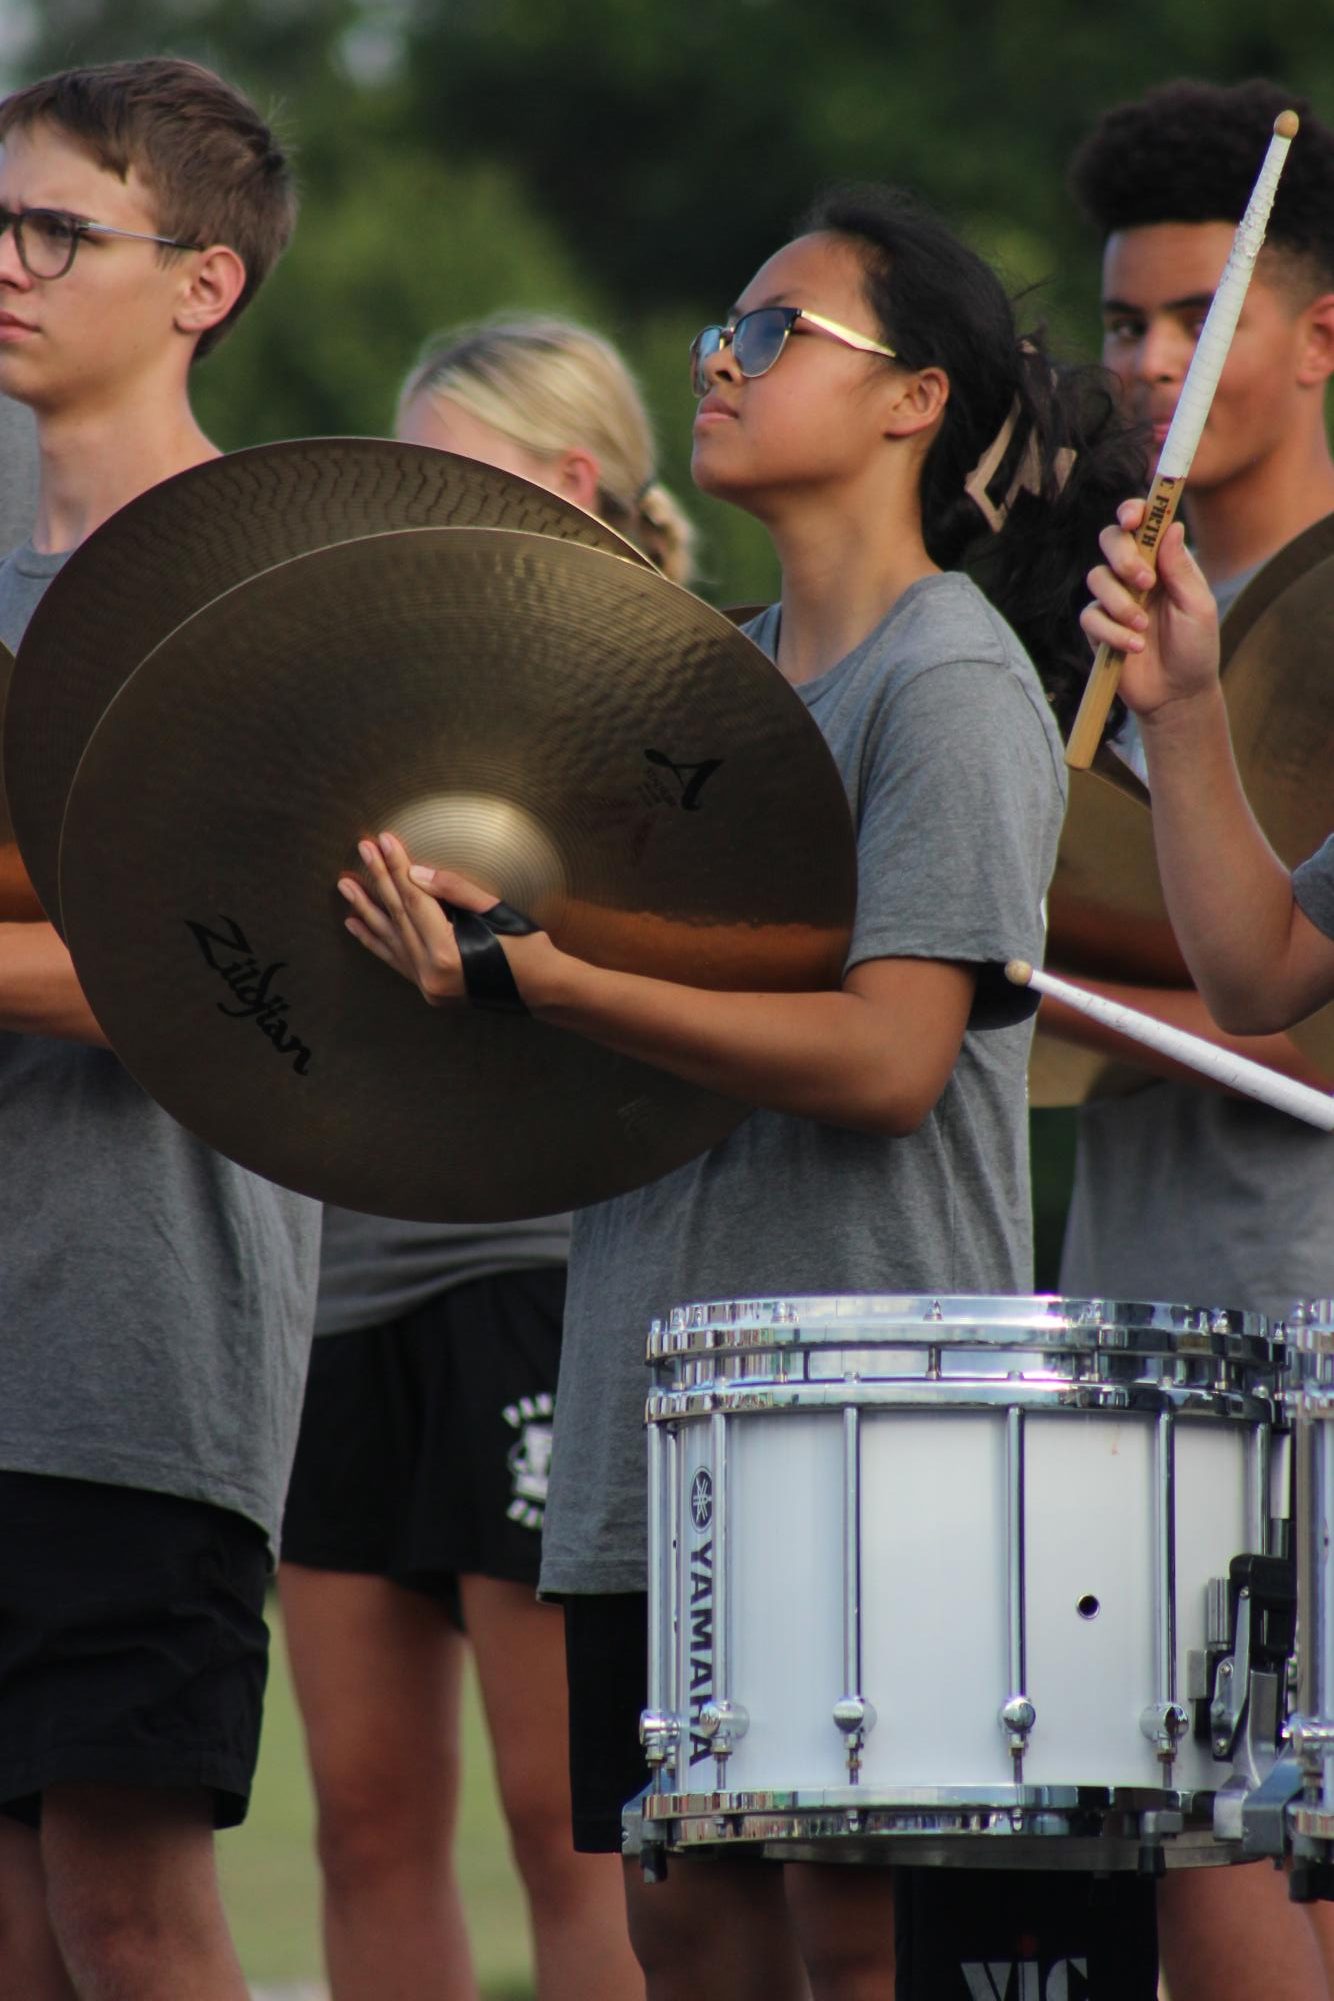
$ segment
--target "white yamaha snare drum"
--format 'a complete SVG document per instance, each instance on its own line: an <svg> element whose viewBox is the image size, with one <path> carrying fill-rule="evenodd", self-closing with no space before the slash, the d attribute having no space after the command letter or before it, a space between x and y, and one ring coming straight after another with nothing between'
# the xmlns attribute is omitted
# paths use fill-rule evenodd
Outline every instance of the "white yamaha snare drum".
<svg viewBox="0 0 1334 2001"><path fill-rule="evenodd" d="M630 1822L649 1849L760 1842L777 1854L1088 1868L1160 1865L1164 1835L1176 1861L1234 1859L1209 1833L1209 1798L1228 1770L1214 1758L1209 1681L1228 1642L1222 1613L1233 1558L1270 1549L1277 1350L1262 1320L1235 1312L1043 1298L870 1296L727 1302L682 1308L650 1333L650 1700L642 1729L653 1780Z"/></svg>

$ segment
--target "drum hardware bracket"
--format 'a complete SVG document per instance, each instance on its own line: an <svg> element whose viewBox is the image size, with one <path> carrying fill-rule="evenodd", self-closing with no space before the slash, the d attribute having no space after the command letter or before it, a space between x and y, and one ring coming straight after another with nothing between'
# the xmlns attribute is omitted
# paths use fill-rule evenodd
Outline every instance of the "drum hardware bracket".
<svg viewBox="0 0 1334 2001"><path fill-rule="evenodd" d="M1272 1763L1280 1718L1279 1677L1274 1671L1255 1669L1244 1679L1229 1657L1219 1664L1215 1695L1210 1711L1213 1726L1212 1749L1219 1762L1228 1759L1254 1772L1256 1777Z"/></svg>
<svg viewBox="0 0 1334 2001"><path fill-rule="evenodd" d="M1139 1817L1139 1845L1137 1871L1139 1875L1157 1878L1166 1874L1167 1860L1163 1845L1165 1838L1182 1834L1185 1816L1178 1810L1164 1809L1144 1811Z"/></svg>
<svg viewBox="0 0 1334 2001"><path fill-rule="evenodd" d="M665 1881L668 1873L667 1828L645 1817L643 1808L650 1786L627 1805L622 1814L622 1856L627 1859L638 1859L644 1881L650 1885Z"/></svg>
<svg viewBox="0 0 1334 2001"><path fill-rule="evenodd" d="M1323 1840L1317 1843L1304 1842L1301 1836L1294 1834L1292 1863L1288 1878L1290 1901L1307 1904L1318 1900L1334 1900L1334 1864L1327 1860L1328 1843Z"/></svg>
<svg viewBox="0 0 1334 2001"><path fill-rule="evenodd" d="M1295 1641L1295 1583L1291 1566L1285 1559L1247 1554L1233 1559L1228 1580L1212 1579L1208 1588L1205 1670L1197 1716L1197 1735L1204 1736L1204 1698L1208 1698L1207 1734L1215 1760L1236 1759L1238 1745L1244 1738L1245 1754L1237 1761L1259 1778L1277 1751L1281 1681ZM1192 1661L1192 1695L1199 1663Z"/></svg>
<svg viewBox="0 0 1334 2001"><path fill-rule="evenodd" d="M1273 1765L1258 1787L1250 1790L1244 1778L1216 1796L1214 1822L1216 1835L1223 1839L1235 1839L1240 1832L1243 1857L1252 1858L1269 1856L1281 1859L1284 1853L1289 1806L1303 1790L1304 1776L1299 1761L1289 1745Z"/></svg>

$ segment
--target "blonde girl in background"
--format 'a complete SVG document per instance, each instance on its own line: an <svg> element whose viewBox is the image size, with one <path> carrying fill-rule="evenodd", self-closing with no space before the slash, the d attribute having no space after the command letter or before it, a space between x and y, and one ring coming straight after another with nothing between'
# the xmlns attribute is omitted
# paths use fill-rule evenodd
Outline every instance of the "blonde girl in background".
<svg viewBox="0 0 1334 2001"><path fill-rule="evenodd" d="M284 1530L280 1591L317 1800L326 1953L333 2001L471 2001L477 1993L453 1859L460 1762L460 1689L469 1646L477 1669L503 1808L532 1923L539 2001L618 2001L644 1993L628 1940L617 1858L574 1853L568 1775L562 1613L535 1598L555 1398L570 1218L460 1227L401 1222L326 1210L317 1336ZM690 578L692 533L684 514L656 479L653 433L636 386L613 346L563 319L511 316L458 330L434 342L403 387L395 425L400 440L465 454L526 478L596 515L637 544L675 582Z"/></svg>

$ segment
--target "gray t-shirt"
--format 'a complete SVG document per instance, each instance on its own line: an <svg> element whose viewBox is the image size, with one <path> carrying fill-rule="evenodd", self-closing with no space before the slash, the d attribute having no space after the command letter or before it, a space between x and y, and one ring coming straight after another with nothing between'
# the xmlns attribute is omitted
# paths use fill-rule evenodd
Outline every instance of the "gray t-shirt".
<svg viewBox="0 0 1334 2001"><path fill-rule="evenodd" d="M316 1335L340 1334L383 1326L412 1311L448 1288L522 1269L566 1264L569 1251L570 1217L563 1215L510 1223L459 1225L410 1222L369 1215L329 1205L325 1207Z"/></svg>
<svg viewBox="0 0 1334 2001"><path fill-rule="evenodd" d="M1334 836L1331 836L1316 853L1293 872L1293 888L1297 902L1311 922L1330 937L1334 937Z"/></svg>
<svg viewBox="0 0 1334 2001"><path fill-rule="evenodd" d="M1066 1295L1223 1306L1283 1316L1297 1299L1334 1294L1334 1156L1327 1136L1283 1113L1188 1082L1160 1079L1125 1097L1094 1101L1079 1110L1074 1183L1059 1277ZM1220 584L1214 595L1224 615L1263 564Z"/></svg>
<svg viewBox="0 0 1334 2001"><path fill-rule="evenodd" d="M1042 957L1042 902L1054 860L1065 790L1061 746L1039 683L1015 636L970 582L950 573L913 584L864 643L800 692L834 753L851 805L858 846L859 896L848 965L895 956L965 962L981 968L978 1003L950 1082L920 1130L904 1138L882 1137L757 1109L721 1146L648 1187L576 1214L541 1583L552 1594L642 1590L645 1552L644 1342L651 1319L688 1300L872 1291L1006 1292L1032 1286L1025 1074L1031 1033L1027 997L1005 983L1002 968L1011 956ZM778 621L771 610L750 631L772 654Z"/></svg>
<svg viewBox="0 0 1334 2001"><path fill-rule="evenodd" d="M37 456L35 426L30 410L0 395L0 558L28 538L33 524L37 495Z"/></svg>
<svg viewBox="0 0 1334 2001"><path fill-rule="evenodd" d="M0 1215L0 1468L173 1493L231 1509L259 1523L274 1545L294 1446L314 1309L319 1237L319 1205L246 1172L187 1133L140 1090L111 1052L34 1035L0 1034ZM0 637L14 646L62 558L25 549L0 565Z"/></svg>

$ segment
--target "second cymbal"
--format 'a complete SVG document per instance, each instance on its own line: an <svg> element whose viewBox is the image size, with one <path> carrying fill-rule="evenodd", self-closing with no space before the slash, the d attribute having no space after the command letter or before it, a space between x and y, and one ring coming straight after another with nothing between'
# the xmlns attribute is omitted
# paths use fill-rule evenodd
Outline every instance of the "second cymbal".
<svg viewBox="0 0 1334 2001"><path fill-rule="evenodd" d="M504 531L419 529L343 543L274 568L212 603L169 637L128 682L97 727L71 790L62 843L61 896L76 964L93 1009L128 1068L187 1127L256 1171L346 1206L408 1216L465 1220L538 1213L588 1201L654 1178L725 1136L747 1109L554 1028L454 1004L438 1011L346 935L335 877L356 864L356 838L391 826L423 860L456 866L539 920L559 944L588 960L707 986L806 987L837 984L854 906L855 858L846 798L834 763L804 705L762 654L720 616L652 571L582 547Z"/></svg>

